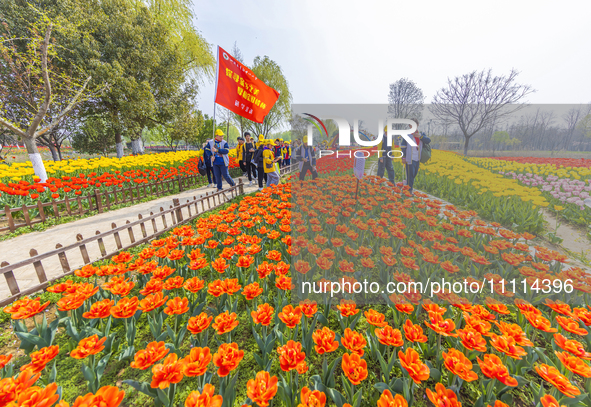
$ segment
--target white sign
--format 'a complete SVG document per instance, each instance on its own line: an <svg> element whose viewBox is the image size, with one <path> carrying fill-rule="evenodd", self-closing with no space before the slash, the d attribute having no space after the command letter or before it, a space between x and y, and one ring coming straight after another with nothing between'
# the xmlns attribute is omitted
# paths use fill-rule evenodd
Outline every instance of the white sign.
<svg viewBox="0 0 591 407"><path fill-rule="evenodd" d="M354 176L360 180L364 177L365 163L366 159L365 156L361 156L363 157L355 157L354 164Z"/></svg>

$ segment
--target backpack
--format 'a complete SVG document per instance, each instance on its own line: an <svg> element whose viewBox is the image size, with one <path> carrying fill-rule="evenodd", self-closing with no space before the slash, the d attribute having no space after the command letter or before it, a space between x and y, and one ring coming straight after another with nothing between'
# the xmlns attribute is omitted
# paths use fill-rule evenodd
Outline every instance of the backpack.
<svg viewBox="0 0 591 407"><path fill-rule="evenodd" d="M420 163L427 163L431 158L432 153L430 144L423 143L423 146L421 152Z"/></svg>
<svg viewBox="0 0 591 407"><path fill-rule="evenodd" d="M206 165L204 161L203 157L199 160L198 165L198 171L202 176L206 175Z"/></svg>

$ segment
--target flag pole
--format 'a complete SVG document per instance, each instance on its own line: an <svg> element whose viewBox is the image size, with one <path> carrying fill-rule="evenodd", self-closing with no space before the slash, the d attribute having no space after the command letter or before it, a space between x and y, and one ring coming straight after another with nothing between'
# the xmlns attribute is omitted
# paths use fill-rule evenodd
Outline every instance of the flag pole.
<svg viewBox="0 0 591 407"><path fill-rule="evenodd" d="M213 105L213 113L212 134L212 139L215 138L215 130L216 124L215 126L216 120L215 121L216 109L216 102L217 94L218 80L219 60L219 44L217 47L216 69L216 80L215 85L216 83Z"/></svg>

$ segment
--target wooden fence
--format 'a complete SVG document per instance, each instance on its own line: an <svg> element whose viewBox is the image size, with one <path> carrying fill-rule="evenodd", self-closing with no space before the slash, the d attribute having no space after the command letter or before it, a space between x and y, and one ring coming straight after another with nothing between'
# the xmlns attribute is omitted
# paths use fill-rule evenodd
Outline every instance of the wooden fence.
<svg viewBox="0 0 591 407"><path fill-rule="evenodd" d="M100 191L96 190L91 194L84 196L80 195L73 198L66 197L61 200L52 200L48 202L42 202L40 198L36 204L12 208L7 205L0 212L0 219L5 219L8 225L0 227L0 232L8 231L13 232L19 228L26 227L45 222L50 217L59 218L63 216L82 215L92 211L102 212L111 210L111 206L127 203L133 203L152 196L156 198L171 194L175 192L180 192L207 184L207 178L197 174L192 176L178 177L154 182L137 184L126 188L120 188L114 187L109 190Z"/></svg>
<svg viewBox="0 0 591 407"><path fill-rule="evenodd" d="M173 206L165 210L161 207L158 213L152 213L147 217L138 216L138 220L132 222L128 221L124 226L118 226L113 222L111 231L101 233L97 231L95 236L85 239L81 234L77 234L77 242L64 247L58 243L55 250L40 254L35 249L31 249L30 258L10 264L4 260L0 265L0 274L3 275L10 291L10 297L0 300L0 307L7 305L24 295L28 295L44 289L60 278L73 274L75 270L85 265L110 258L118 253L147 242L171 230L181 224L191 221L205 212L220 206L232 200L240 195L244 194L244 185L241 179L236 186L198 198L193 197L193 199L181 204L178 199L173 199ZM33 265L39 284L21 290L14 271ZM42 262L57 259L64 274L48 279ZM83 261L82 265L72 267L66 253L73 250L79 251ZM97 245L101 256L91 260L88 247L89 244ZM281 175L286 175L294 171L298 166L292 165L281 170ZM109 252L106 247L105 239L113 239L115 249ZM128 233L130 244L123 245L120 233ZM164 226L159 230L156 220ZM148 232L147 228L151 228L151 232ZM183 210L189 214L183 214Z"/></svg>

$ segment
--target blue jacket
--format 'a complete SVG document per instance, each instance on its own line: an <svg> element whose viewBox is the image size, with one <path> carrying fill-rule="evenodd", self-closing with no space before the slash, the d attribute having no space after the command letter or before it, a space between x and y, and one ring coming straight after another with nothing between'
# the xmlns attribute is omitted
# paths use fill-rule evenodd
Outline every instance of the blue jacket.
<svg viewBox="0 0 591 407"><path fill-rule="evenodd" d="M208 146L212 154L211 157L211 161L212 165L214 164L216 156L217 157L222 157L224 161L224 165L227 167L229 164L229 156L228 158L229 148L228 143L224 140L222 139L219 143L220 147L216 155L213 152L213 148L217 142L215 141L217 140L213 139L209 141Z"/></svg>
<svg viewBox="0 0 591 407"><path fill-rule="evenodd" d="M412 146L406 142L406 141L403 137L400 146L400 147L404 154L403 160L408 164L412 164ZM431 140L424 134L426 133L420 132L421 137L419 143L419 162L421 157L422 149L424 144L430 144ZM413 138L415 136L409 135Z"/></svg>
<svg viewBox="0 0 591 407"><path fill-rule="evenodd" d="M207 140L205 147L203 148L204 152L203 156L206 166L210 166L212 165L211 161L212 153L210 143L209 145L210 140Z"/></svg>

